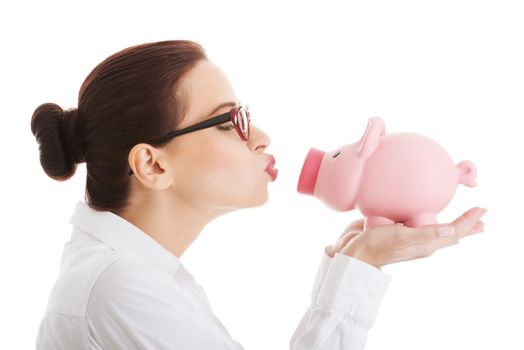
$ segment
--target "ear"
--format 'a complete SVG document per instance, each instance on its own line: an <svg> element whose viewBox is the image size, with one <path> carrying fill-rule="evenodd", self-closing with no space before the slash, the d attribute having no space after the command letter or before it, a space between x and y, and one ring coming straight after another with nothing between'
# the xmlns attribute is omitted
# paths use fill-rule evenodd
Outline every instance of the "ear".
<svg viewBox="0 0 524 350"><path fill-rule="evenodd" d="M368 119L368 124L365 132L363 136L359 142L359 150L356 155L363 160L368 158L375 151L378 146L380 142L380 137L385 134L385 125L382 119L376 116Z"/></svg>
<svg viewBox="0 0 524 350"><path fill-rule="evenodd" d="M135 144L130 151L128 157L128 161L135 177L145 186L152 189L162 190L168 187L172 184L172 178L166 170L165 168L166 164L163 155L163 151L145 143Z"/></svg>

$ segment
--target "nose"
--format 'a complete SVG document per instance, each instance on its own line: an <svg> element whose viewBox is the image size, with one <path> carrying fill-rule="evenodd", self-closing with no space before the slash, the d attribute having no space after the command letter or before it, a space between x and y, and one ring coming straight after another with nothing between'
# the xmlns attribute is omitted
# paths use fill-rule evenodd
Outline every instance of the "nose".
<svg viewBox="0 0 524 350"><path fill-rule="evenodd" d="M250 126L250 136L248 142L248 147L256 152L261 152L269 146L271 140L270 140L269 136L260 129L251 123Z"/></svg>

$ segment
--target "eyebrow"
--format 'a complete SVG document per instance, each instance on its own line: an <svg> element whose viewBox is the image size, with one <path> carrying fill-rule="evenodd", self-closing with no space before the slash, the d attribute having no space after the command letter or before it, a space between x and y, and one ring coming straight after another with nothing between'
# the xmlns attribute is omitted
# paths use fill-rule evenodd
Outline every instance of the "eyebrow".
<svg viewBox="0 0 524 350"><path fill-rule="evenodd" d="M233 102L232 101L228 102L225 102L219 105L206 115L208 116L206 117L211 117L219 110L227 106L233 107L234 106L238 103L237 102Z"/></svg>

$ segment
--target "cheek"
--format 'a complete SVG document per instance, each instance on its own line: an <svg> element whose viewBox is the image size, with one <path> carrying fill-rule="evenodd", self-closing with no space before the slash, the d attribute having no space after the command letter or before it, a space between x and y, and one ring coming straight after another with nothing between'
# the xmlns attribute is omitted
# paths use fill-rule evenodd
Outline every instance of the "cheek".
<svg viewBox="0 0 524 350"><path fill-rule="evenodd" d="M224 182L239 181L249 174L250 170L252 171L253 167L252 160L246 156L245 152L238 152L238 150L224 150L215 152L206 159L207 171L210 174L214 174L215 177L219 178Z"/></svg>
<svg viewBox="0 0 524 350"><path fill-rule="evenodd" d="M264 179L265 174L261 168L260 160L248 149L246 144L235 141L221 142L209 142L209 137L188 145L176 160L185 165L183 175L179 177L179 183L188 193L192 197L205 198L214 197L228 197L248 194L258 190Z"/></svg>
<svg viewBox="0 0 524 350"><path fill-rule="evenodd" d="M195 137L184 144L182 144L177 149L176 161L180 161L182 165L185 164L185 172L187 176L201 178L207 175L218 176L222 173L226 173L232 170L239 168L241 165L238 160L246 156L239 147L239 145L233 142L226 142L218 140L211 141L217 135L204 135L201 137L196 137L201 135L194 135Z"/></svg>
<svg viewBox="0 0 524 350"><path fill-rule="evenodd" d="M262 174L258 174L260 165L256 163L256 157L247 149L239 149L238 144L236 144L232 147L228 149L218 149L214 152L204 157L201 171L204 177L203 182L207 183L213 191L220 192L226 191L231 192L231 189L235 189L250 192L255 185L260 182L260 178Z"/></svg>

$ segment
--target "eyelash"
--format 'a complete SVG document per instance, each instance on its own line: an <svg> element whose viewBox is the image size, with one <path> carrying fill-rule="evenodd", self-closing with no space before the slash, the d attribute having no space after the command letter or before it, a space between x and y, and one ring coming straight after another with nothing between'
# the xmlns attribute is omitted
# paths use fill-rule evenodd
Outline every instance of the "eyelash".
<svg viewBox="0 0 524 350"><path fill-rule="evenodd" d="M236 127L233 125L227 125L229 126L221 127L223 126L217 127L221 130L225 130L225 131L234 129Z"/></svg>

